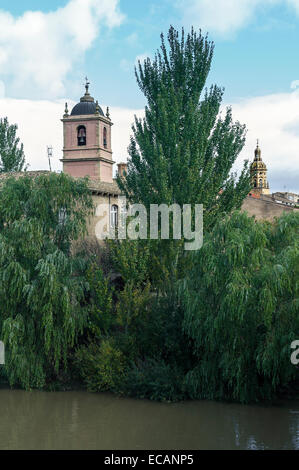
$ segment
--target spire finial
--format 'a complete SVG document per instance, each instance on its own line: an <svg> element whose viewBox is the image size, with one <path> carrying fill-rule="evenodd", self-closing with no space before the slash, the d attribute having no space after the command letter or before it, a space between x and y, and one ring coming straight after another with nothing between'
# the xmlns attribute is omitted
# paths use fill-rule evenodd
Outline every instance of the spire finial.
<svg viewBox="0 0 299 470"><path fill-rule="evenodd" d="M257 160L261 160L261 150L259 146L259 139L257 139L257 145L255 151L255 157Z"/></svg>
<svg viewBox="0 0 299 470"><path fill-rule="evenodd" d="M110 115L109 108L108 106L106 112L106 116L109 120L110 119Z"/></svg>
<svg viewBox="0 0 299 470"><path fill-rule="evenodd" d="M90 95L89 90L90 83L87 76L86 78L85 76L85 84L84 84L86 91L84 95L80 98L80 102L94 102L94 98Z"/></svg>
<svg viewBox="0 0 299 470"><path fill-rule="evenodd" d="M96 110L95 114L98 115L100 114L100 107L98 101L96 101Z"/></svg>
<svg viewBox="0 0 299 470"><path fill-rule="evenodd" d="M86 84L85 82L86 95L90 94L89 93L89 89L90 83L87 76L85 78Z"/></svg>
<svg viewBox="0 0 299 470"><path fill-rule="evenodd" d="M68 117L69 115L68 107L68 103L66 101L65 106L64 117Z"/></svg>

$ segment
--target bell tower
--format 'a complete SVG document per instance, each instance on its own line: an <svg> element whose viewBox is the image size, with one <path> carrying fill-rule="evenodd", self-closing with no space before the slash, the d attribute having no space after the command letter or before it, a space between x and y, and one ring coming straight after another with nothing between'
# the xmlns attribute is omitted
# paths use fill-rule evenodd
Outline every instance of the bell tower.
<svg viewBox="0 0 299 470"><path fill-rule="evenodd" d="M113 123L111 121L108 108L105 116L103 110L90 94L89 89L90 83L86 77L85 92L79 103L75 105L70 114L66 102L65 113L62 120L63 124L63 139L64 143L63 148L63 171L68 174L74 177L83 177L88 176L92 179L104 182L112 183L113 179L113 166L111 142L111 131Z"/></svg>
<svg viewBox="0 0 299 470"><path fill-rule="evenodd" d="M267 178L267 169L266 164L262 161L261 154L261 150L259 147L259 143L257 140L257 146L254 153L255 155L254 159L250 166L250 171L252 186L251 192L258 194L270 194L269 185Z"/></svg>

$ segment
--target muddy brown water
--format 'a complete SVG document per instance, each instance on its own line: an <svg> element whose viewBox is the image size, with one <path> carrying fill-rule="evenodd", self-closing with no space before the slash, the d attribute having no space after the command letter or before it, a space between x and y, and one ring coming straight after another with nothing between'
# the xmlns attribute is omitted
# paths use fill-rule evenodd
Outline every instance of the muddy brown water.
<svg viewBox="0 0 299 470"><path fill-rule="evenodd" d="M122 398L109 394L92 394L85 392L29 392L1 389L0 394L0 449L14 450L19 449L40 450L59 449L150 450L243 449L299 449L299 403L293 401L284 403L278 406L261 406L232 404L207 401L194 401L170 404Z"/></svg>

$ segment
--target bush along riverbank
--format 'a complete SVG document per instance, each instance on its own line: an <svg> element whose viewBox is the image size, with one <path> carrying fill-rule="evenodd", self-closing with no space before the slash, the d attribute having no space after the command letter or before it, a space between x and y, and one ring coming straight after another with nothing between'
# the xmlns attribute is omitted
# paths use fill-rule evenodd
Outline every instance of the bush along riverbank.
<svg viewBox="0 0 299 470"><path fill-rule="evenodd" d="M298 368L290 362L291 344L298 336L299 328L298 301L298 242L299 214L284 215L274 223L257 222L243 213L236 212L218 222L210 233L206 235L203 248L189 257L183 278L173 282L169 273L164 277L163 288L155 289L149 282L151 261L150 246L143 242L110 243L109 252L122 282L113 286L97 262L91 265L88 275L90 285L89 310L89 322L83 342L75 352L75 368L90 391L111 390L125 395L156 400L207 399L231 400L245 403L263 400L272 400L279 396L295 396L298 385ZM147 260L149 272L143 267L138 271L139 259Z"/></svg>

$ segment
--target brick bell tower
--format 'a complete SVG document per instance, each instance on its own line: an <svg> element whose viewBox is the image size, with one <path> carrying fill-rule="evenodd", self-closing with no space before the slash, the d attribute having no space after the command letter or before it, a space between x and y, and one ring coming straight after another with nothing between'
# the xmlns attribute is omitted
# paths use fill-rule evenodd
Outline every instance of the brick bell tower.
<svg viewBox="0 0 299 470"><path fill-rule="evenodd" d="M270 194L269 184L267 180L267 169L266 164L262 161L261 154L261 150L259 146L259 142L257 140L257 146L254 153L255 156L253 161L250 166L250 171L252 186L251 192L255 194Z"/></svg>
<svg viewBox="0 0 299 470"><path fill-rule="evenodd" d="M111 143L111 133L112 123L109 114L109 108L107 108L106 117L98 103L89 93L89 82L86 77L85 93L78 104L76 104L69 115L67 102L65 109L65 113L62 120L63 124L63 139L64 143L63 150L63 171L68 174L74 177L83 177L88 176L93 180L98 180L104 182L112 183L113 179L113 167Z"/></svg>

